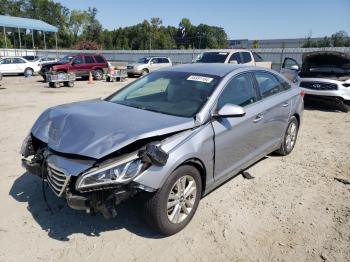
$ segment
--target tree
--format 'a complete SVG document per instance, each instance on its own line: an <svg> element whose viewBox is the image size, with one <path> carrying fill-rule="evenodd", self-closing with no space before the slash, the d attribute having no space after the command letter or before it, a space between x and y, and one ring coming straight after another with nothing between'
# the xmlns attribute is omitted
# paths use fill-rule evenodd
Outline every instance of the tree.
<svg viewBox="0 0 350 262"><path fill-rule="evenodd" d="M259 48L259 41L258 40L254 40L252 44L252 48L254 49Z"/></svg>
<svg viewBox="0 0 350 262"><path fill-rule="evenodd" d="M82 33L84 26L86 26L86 24L88 20L88 14L86 11L76 10L72 10L70 14L69 21L68 23L69 29L74 38L74 41L77 41L78 36Z"/></svg>
<svg viewBox="0 0 350 262"><path fill-rule="evenodd" d="M331 39L330 41L333 47L342 47L347 46L348 40L349 42L349 37L345 31L339 31L331 35Z"/></svg>
<svg viewBox="0 0 350 262"><path fill-rule="evenodd" d="M97 12L98 12L96 8L94 7L89 7L87 13L87 22L86 22L83 30L83 34L82 34L84 39L92 41L97 41L99 44L101 41L102 30L102 26L100 23L96 18Z"/></svg>

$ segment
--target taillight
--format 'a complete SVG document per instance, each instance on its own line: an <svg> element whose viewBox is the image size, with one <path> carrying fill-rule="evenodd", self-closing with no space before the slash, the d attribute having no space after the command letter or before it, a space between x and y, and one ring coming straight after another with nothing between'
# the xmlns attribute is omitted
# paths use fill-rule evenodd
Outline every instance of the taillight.
<svg viewBox="0 0 350 262"><path fill-rule="evenodd" d="M304 97L305 93L302 89L300 92L300 96L303 97Z"/></svg>

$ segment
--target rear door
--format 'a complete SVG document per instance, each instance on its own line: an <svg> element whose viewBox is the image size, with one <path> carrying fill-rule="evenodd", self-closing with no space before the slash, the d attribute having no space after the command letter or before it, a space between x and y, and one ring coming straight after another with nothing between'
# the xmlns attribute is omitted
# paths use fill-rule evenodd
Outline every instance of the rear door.
<svg viewBox="0 0 350 262"><path fill-rule="evenodd" d="M243 106L246 113L243 117L239 117L233 118L231 117L215 119L212 123L215 135L215 165L214 172L216 180L224 179L231 174L232 171L238 172L242 168L249 162L257 158L262 150L261 149L265 142L261 123L259 119L259 97L257 93L251 73L244 73L233 77L228 83L219 98L217 104L217 111L228 103Z"/></svg>
<svg viewBox="0 0 350 262"><path fill-rule="evenodd" d="M292 82L296 82L297 80L297 76L300 69L300 66L295 59L287 57L286 57L283 62L280 72L283 75L289 80Z"/></svg>
<svg viewBox="0 0 350 262"><path fill-rule="evenodd" d="M278 146L283 135L288 121L291 107L291 96L289 92L291 86L283 86L277 77L277 76L272 73L264 71L254 71L253 74L256 80L259 92L262 99L259 108L262 135L261 139L265 142L262 148L265 151L271 151L277 146Z"/></svg>
<svg viewBox="0 0 350 262"><path fill-rule="evenodd" d="M82 73L83 73L87 75L88 75L91 70L91 73L96 65L95 61L92 55L90 56L91 55L87 55L85 56L84 57L84 62L83 69L84 69Z"/></svg>
<svg viewBox="0 0 350 262"><path fill-rule="evenodd" d="M29 67L28 63L24 60L21 58L13 58L13 63L15 66L17 74L18 73L23 73L26 68Z"/></svg>
<svg viewBox="0 0 350 262"><path fill-rule="evenodd" d="M242 64L249 65L255 66L253 65L255 65L254 62L253 58L251 54L251 52L240 52L240 54L242 58Z"/></svg>
<svg viewBox="0 0 350 262"><path fill-rule="evenodd" d="M161 68L162 66L162 62L161 64L160 58L152 58L150 61L150 71L153 71Z"/></svg>

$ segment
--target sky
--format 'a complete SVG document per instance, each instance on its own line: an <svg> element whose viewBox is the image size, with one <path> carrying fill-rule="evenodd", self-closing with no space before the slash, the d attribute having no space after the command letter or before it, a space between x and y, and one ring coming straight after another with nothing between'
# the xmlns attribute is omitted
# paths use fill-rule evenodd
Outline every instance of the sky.
<svg viewBox="0 0 350 262"><path fill-rule="evenodd" d="M105 28L111 30L120 27L131 26L153 17L160 17L165 25L177 26L182 18L189 18L192 24L197 25L201 23L223 27L230 39L256 39L303 38L307 36L318 37L329 36L338 30L345 30L350 36L350 0L243 0L175 0L171 1L165 0L86 0L54 0L71 9L86 10L89 6L98 8L97 18Z"/></svg>

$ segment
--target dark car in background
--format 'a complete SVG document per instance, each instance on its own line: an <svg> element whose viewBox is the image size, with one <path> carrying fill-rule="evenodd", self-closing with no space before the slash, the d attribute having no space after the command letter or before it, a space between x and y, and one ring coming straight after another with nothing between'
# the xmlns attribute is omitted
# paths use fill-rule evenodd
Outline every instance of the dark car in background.
<svg viewBox="0 0 350 262"><path fill-rule="evenodd" d="M50 72L65 73L74 73L78 77L88 77L90 72L91 72L95 80L99 80L103 79L103 74L107 71L108 67L108 63L106 59L102 55L96 54L76 54L78 55L67 56L55 63L50 63L43 65L39 73L46 81L46 74Z"/></svg>

